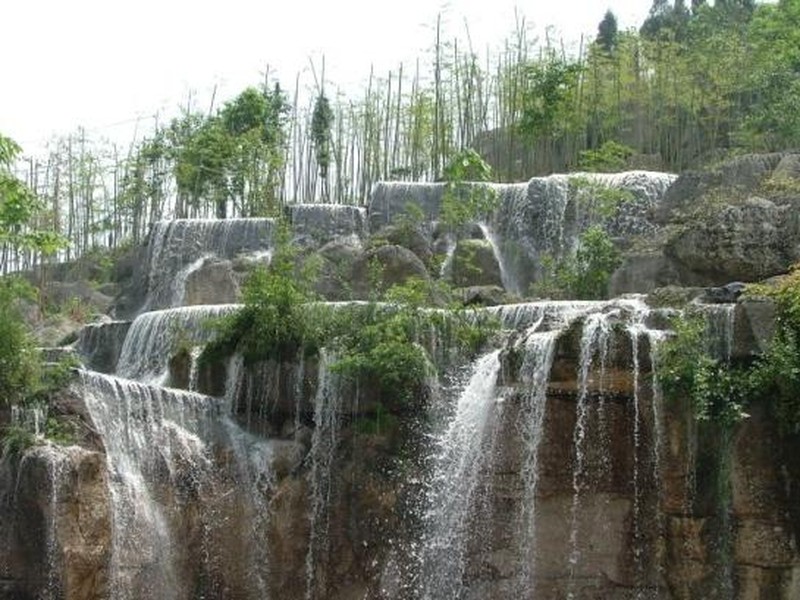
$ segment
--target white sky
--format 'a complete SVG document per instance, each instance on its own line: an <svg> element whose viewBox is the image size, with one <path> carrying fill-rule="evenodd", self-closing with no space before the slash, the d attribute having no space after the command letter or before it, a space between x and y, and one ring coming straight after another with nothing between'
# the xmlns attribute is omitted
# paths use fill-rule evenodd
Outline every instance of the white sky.
<svg viewBox="0 0 800 600"><path fill-rule="evenodd" d="M582 32L594 37L598 23L609 7L616 13L621 29L638 27L650 8L651 0L451 0L447 3L434 0L232 0L216 3L200 0L1 0L0 11L0 132L17 140L30 153L53 134L64 134L83 124L95 135L128 140L136 117L146 118L160 110L163 117L173 114L178 103L185 103L191 90L205 103L216 84L218 100L227 100L248 85L259 83L268 64L285 88L293 89L296 72L308 71L309 59L326 55L327 81L354 91L368 76L371 63L381 75L431 49L436 15L443 12L448 36L463 35L466 18L476 52L499 47L515 25L515 11L539 32L549 25L575 46ZM145 119L142 128L152 126L152 119Z"/></svg>

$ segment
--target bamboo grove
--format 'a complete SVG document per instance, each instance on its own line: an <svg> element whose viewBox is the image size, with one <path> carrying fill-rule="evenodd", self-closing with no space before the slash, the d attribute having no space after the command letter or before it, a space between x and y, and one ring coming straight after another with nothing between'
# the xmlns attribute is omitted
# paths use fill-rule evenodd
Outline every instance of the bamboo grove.
<svg viewBox="0 0 800 600"><path fill-rule="evenodd" d="M274 215L288 202L364 203L374 182L381 180L434 180L440 177L449 157L467 146L476 149L493 167L497 180L516 181L547 173L583 169L643 167L674 171L707 164L733 153L800 147L800 0L781 0L776 4L753 5L747 0L718 0L713 7L695 0L688 9L682 1L655 0L648 18L639 31L617 31L615 16L609 13L600 24L596 38L583 40L573 52L548 35L536 40L522 19L499 50L479 55L471 46L468 33L451 39L441 20L436 23L432 48L413 64L402 64L388 74L368 73L362 92L355 96L342 93L322 73L308 86L300 75L288 87L267 74L262 83L207 111L186 106L178 116L124 147L93 138L84 130L53 140L45 156L15 160L13 171L37 196L36 211L23 227L60 235L65 240L61 250L14 243L0 211L1 272L30 267L43 260L69 260L98 248L112 248L144 240L152 221L174 217L218 217ZM605 159L608 150L621 150L622 161Z"/></svg>

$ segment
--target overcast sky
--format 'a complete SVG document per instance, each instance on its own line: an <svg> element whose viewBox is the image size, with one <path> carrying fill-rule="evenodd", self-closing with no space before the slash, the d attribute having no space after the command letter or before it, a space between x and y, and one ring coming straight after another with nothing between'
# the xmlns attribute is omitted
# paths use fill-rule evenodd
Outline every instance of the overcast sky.
<svg viewBox="0 0 800 600"><path fill-rule="evenodd" d="M434 0L227 0L218 3L180 0L5 0L0 7L0 62L3 71L0 86L0 132L17 139L29 153L55 133L67 133L82 124L94 134L114 138L127 133L138 116L152 126L152 115L159 111L164 117L174 114L176 105L186 100L191 89L205 102L216 85L218 100L228 99L246 86L260 81L267 64L287 88L293 87L296 72L308 71L309 60L326 56L327 80L354 91L366 78L372 63L380 74L422 54L432 46L435 15L443 13L449 35L463 34L466 19L475 50L498 47L515 26L515 9L538 32L551 25L566 40L576 46L582 32L593 36L606 9L614 10L622 28L637 27L649 10L650 0L451 0L445 3Z"/></svg>

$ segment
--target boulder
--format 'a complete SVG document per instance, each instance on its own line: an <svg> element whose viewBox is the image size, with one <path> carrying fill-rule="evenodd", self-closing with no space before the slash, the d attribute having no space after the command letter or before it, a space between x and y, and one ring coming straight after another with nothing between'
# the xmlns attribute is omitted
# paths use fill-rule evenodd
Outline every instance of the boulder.
<svg viewBox="0 0 800 600"><path fill-rule="evenodd" d="M475 286L464 288L457 291L460 293L462 303L466 306L494 306L503 304L508 301L508 297L505 291L501 286L493 285L488 285L484 286Z"/></svg>
<svg viewBox="0 0 800 600"><path fill-rule="evenodd" d="M359 241L353 238L341 238L324 244L312 257L319 257L320 263L315 283L315 291L323 298L330 301L342 301L351 299L353 295L353 288L352 281L354 268L359 259L363 256L364 252Z"/></svg>
<svg viewBox="0 0 800 600"><path fill-rule="evenodd" d="M385 240L391 244L404 247L410 250L426 265L430 266L434 255L432 240L422 226L389 225L380 229L373 237Z"/></svg>
<svg viewBox="0 0 800 600"><path fill-rule="evenodd" d="M723 201L746 197L758 191L762 183L776 168L784 157L781 153L743 155L726 161L714 168L702 171L686 171L672 184L655 210L655 218L659 223L664 224L673 219L681 217L696 208L701 201L711 192Z"/></svg>
<svg viewBox="0 0 800 600"><path fill-rule="evenodd" d="M430 276L423 262L410 250L401 246L393 245L386 245L372 249L359 258L353 269L353 291L356 298L368 298L371 293L377 291L385 291L395 285L402 284L413 278L425 280L430 280Z"/></svg>
<svg viewBox="0 0 800 600"><path fill-rule="evenodd" d="M723 284L733 280L754 281L785 272L791 264L800 258L800 229L789 207L781 206L762 198L751 198L738 205L725 205L706 217L696 219L686 225L667 242L665 254L686 270L699 276L708 284Z"/></svg>
<svg viewBox="0 0 800 600"><path fill-rule="evenodd" d="M456 287L494 286L503 286L501 270L492 245L489 241L480 239L466 239L458 242L456 246L452 261L451 280Z"/></svg>
<svg viewBox="0 0 800 600"><path fill-rule="evenodd" d="M221 304L235 303L239 300L240 294L239 288L230 260L212 259L205 260L200 268L188 274L185 284L184 305Z"/></svg>
<svg viewBox="0 0 800 600"><path fill-rule="evenodd" d="M679 271L670 259L658 252L638 253L633 252L624 256L622 264L613 272L609 282L609 295L613 297L628 293L649 293L659 288L676 284L682 280Z"/></svg>

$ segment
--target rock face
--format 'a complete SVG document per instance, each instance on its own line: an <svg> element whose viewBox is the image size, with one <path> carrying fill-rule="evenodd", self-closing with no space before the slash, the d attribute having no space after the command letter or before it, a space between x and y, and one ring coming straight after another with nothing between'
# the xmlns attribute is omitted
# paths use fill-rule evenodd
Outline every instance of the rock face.
<svg viewBox="0 0 800 600"><path fill-rule="evenodd" d="M576 600L654 598L794 599L800 595L800 463L796 439L781 437L767 406L752 405L749 418L732 431L693 421L689 399L661 397L657 348L668 334L672 306L715 296L706 288L791 259L794 232L791 187L780 183L781 196L725 202L706 219L664 229L654 216L672 176L637 173L598 178L605 187L634 194L604 225L613 234L635 233L653 242L644 248L622 238L629 260L615 276L617 289L695 281L696 289L664 288L647 299L628 297L606 302L536 302L483 308L473 316L496 318L500 328L478 355L459 354L436 328L418 334L439 368L406 402L381 398L367 381L344 381L328 351L251 364L235 354L199 361L199 350L213 335L204 325L210 317L229 315L245 265L270 259L272 222L228 222L183 221L155 226L143 273L144 305L152 308L129 323L109 323L84 332L77 345L89 365L112 375L87 371L48 407L76 434L68 448L44 441L0 464L0 599L41 598L175 599L441 599L572 598ZM541 254L567 252L599 212L582 179L554 176L496 187L501 208L459 243L435 227L392 221L412 200L433 220L440 210L442 185L379 184L367 217L357 208L301 207L290 212L295 244L322 261L317 289L331 299L362 298L413 278L451 277L463 286L465 304L496 304L529 282ZM746 362L765 349L774 333L775 306L767 300L750 298L695 306L707 320L710 350L723 361ZM701 195L729 178L745 186L797 170L793 157L751 158L718 174L688 176L680 185ZM357 238L365 218L375 236L371 242ZM19 416L0 404L0 425ZM673 198L670 220L688 207ZM437 270L435 257L449 256L449 267Z"/></svg>
<svg viewBox="0 0 800 600"><path fill-rule="evenodd" d="M237 279L234 273L232 263L226 260L208 259L196 270L191 272L186 278L183 305L229 304L239 301L241 296Z"/></svg>
<svg viewBox="0 0 800 600"><path fill-rule="evenodd" d="M27 451L18 461L4 460L0 466L0 488L4 492L0 512L4 542L0 551L0 597L5 599L50 597L67 599L108 598L109 566L111 547L110 497L104 453L75 447L63 449L44 446Z"/></svg>
<svg viewBox="0 0 800 600"><path fill-rule="evenodd" d="M669 189L655 211L656 222L666 227L666 235L651 248L652 261L663 261L665 275L645 277L643 285L657 286L666 283L677 283L685 285L720 285L733 280L754 281L784 272L800 258L800 219L797 214L800 203L800 187L796 167L800 155L785 153L739 157L707 171L683 173ZM617 281L612 290L618 292L631 287L631 275L642 269L644 262L635 260L635 254L616 276Z"/></svg>
<svg viewBox="0 0 800 600"><path fill-rule="evenodd" d="M800 258L800 230L794 209L790 206L779 206L767 199L751 198L737 206L727 205L706 220L690 226L670 239L665 250L666 255L677 263L680 267L697 275L706 283L722 284L732 280L754 281L785 272L789 266Z"/></svg>

